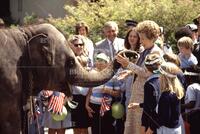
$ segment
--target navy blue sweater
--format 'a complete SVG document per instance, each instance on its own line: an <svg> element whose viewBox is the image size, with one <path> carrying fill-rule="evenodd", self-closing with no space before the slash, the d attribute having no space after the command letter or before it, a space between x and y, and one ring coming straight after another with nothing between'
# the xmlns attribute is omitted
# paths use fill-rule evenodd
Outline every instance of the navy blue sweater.
<svg viewBox="0 0 200 134"><path fill-rule="evenodd" d="M180 126L179 119L179 118L181 111L180 106L181 102L180 101L177 97L175 93L171 93L168 91L166 91L162 93L159 101L158 110L158 118L160 126L164 126L170 128L176 128Z"/></svg>
<svg viewBox="0 0 200 134"><path fill-rule="evenodd" d="M147 129L149 127L155 132L157 127L160 127L158 126L157 117L156 110L155 110L158 103L159 97L160 97L160 93L159 76L157 75L153 75L145 82L144 89L144 102L141 104L139 105L143 107L142 122L142 126L143 126Z"/></svg>

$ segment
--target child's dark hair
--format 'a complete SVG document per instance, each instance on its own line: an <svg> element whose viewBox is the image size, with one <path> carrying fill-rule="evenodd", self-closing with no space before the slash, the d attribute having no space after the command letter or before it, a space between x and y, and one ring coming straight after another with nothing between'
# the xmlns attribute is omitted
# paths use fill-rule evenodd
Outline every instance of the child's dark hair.
<svg viewBox="0 0 200 134"><path fill-rule="evenodd" d="M190 37L192 40L192 31L186 27L180 27L175 33L175 38L177 41L181 38L185 36L188 37Z"/></svg>

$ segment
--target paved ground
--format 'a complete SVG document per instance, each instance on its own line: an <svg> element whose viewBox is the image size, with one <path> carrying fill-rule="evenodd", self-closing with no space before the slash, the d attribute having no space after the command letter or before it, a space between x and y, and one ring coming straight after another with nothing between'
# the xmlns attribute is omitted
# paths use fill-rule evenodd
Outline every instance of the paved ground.
<svg viewBox="0 0 200 134"><path fill-rule="evenodd" d="M73 134L73 129L69 129L65 131L65 134ZM45 130L45 134L48 134L48 131L47 133L48 129L46 127Z"/></svg>

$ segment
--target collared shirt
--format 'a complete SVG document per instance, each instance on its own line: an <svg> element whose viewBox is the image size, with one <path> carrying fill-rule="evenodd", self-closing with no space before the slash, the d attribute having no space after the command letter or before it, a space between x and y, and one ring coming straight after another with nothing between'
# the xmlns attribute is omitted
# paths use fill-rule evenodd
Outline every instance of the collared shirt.
<svg viewBox="0 0 200 134"><path fill-rule="evenodd" d="M189 112L196 109L200 109L200 84L198 83L194 83L192 84L187 87L185 98L185 104L189 103L191 101L195 101L195 105L194 108L190 109L186 109L186 112Z"/></svg>
<svg viewBox="0 0 200 134"><path fill-rule="evenodd" d="M188 68L194 65L197 65L198 63L197 58L192 54L191 53L190 57L185 57L182 53L178 53L180 54L178 55L181 61L181 63L180 67L183 68Z"/></svg>
<svg viewBox="0 0 200 134"><path fill-rule="evenodd" d="M122 88L119 87L121 87L121 83L112 79L106 83L103 85L102 85L95 87L92 88L92 93L90 97L90 102L94 104L99 104L99 106L102 102L102 98L104 97L108 98L107 103L110 104L112 100L112 96L108 94L104 93L102 93L102 89L105 88L110 90L114 90L118 91Z"/></svg>
<svg viewBox="0 0 200 134"><path fill-rule="evenodd" d="M102 52L109 56L111 60L113 60L116 53L119 52L119 51L124 49L124 39L123 39L116 37L112 43L110 40L106 39L100 40L102 41L97 42L94 50L94 56L99 53Z"/></svg>

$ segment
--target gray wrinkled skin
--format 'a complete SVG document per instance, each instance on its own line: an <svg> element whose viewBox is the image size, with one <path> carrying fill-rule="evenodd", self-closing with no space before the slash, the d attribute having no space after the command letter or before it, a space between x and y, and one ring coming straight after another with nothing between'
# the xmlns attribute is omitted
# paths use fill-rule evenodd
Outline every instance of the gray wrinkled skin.
<svg viewBox="0 0 200 134"><path fill-rule="evenodd" d="M114 73L112 62L110 66L101 72L93 71L89 72L83 69L68 44L64 36L53 26L49 24L41 24L37 25L23 28L23 30L15 29L1 29L0 32L0 100L0 134L18 134L21 130L23 114L21 116L22 105L25 105L26 103L27 96L31 95L35 95L43 89L63 91L69 97L71 93L68 84L83 86L96 86L104 83L112 77ZM30 87L32 87L32 92L30 91ZM29 45L26 44L29 40ZM29 86L31 82L32 86Z"/></svg>

